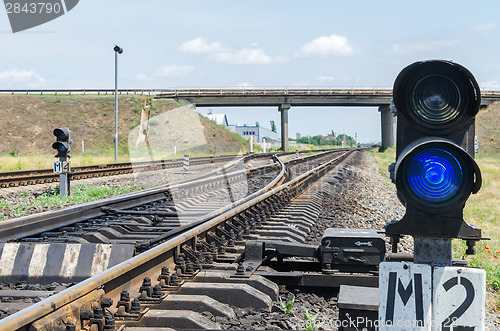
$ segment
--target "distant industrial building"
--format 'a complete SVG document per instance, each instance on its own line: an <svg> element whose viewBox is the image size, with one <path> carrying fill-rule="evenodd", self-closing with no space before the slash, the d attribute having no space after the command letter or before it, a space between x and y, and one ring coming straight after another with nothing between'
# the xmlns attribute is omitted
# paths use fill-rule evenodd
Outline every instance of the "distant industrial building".
<svg viewBox="0 0 500 331"><path fill-rule="evenodd" d="M225 126L230 131L238 134L249 141L253 135L254 142L261 142L264 137L267 143L281 142L281 136L271 130L258 125L243 125L239 124L233 125L229 125L227 118L225 114L216 114L211 111L210 110L207 114L203 115L214 122L219 125Z"/></svg>
<svg viewBox="0 0 500 331"><path fill-rule="evenodd" d="M267 143L282 141L281 140L281 136L269 129L265 128L261 126L251 125L253 126L246 125L242 125L236 124L238 125L229 125L227 129L238 134L244 138L249 140L252 135L255 142L261 142L264 137Z"/></svg>
<svg viewBox="0 0 500 331"><path fill-rule="evenodd" d="M210 120L214 121L217 125L221 125L225 127L228 127L228 123L227 118L225 114L215 114L211 111L210 111L205 115L203 116L207 117Z"/></svg>

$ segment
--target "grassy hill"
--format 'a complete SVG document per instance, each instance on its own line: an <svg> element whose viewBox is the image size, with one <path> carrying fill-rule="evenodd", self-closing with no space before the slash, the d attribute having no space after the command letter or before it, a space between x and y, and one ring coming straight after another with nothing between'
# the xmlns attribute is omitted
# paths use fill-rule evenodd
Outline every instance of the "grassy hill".
<svg viewBox="0 0 500 331"><path fill-rule="evenodd" d="M55 139L52 133L53 129L59 127L66 127L70 129L72 134L72 154L82 153L82 141L84 141L86 154L100 154L113 153L114 147L114 96L110 95L0 95L0 115L3 120L0 123L0 154L14 156L53 155L54 151L51 146ZM210 154L221 154L236 153L241 149L244 153L249 150L248 143L236 135L219 126L194 112L193 108L185 107L185 114L190 112L199 117L200 131L205 138L205 146L196 152ZM141 111L148 97L137 95L121 95L119 99L119 154L128 155L130 134L137 128L141 120ZM165 123L159 123L155 118L185 105L168 99L152 100L150 129L149 134L152 139L164 129ZM183 133L179 132L178 140L182 140Z"/></svg>
<svg viewBox="0 0 500 331"><path fill-rule="evenodd" d="M500 104L494 104L480 111L476 117L476 135L478 136L479 150L478 157L500 157Z"/></svg>

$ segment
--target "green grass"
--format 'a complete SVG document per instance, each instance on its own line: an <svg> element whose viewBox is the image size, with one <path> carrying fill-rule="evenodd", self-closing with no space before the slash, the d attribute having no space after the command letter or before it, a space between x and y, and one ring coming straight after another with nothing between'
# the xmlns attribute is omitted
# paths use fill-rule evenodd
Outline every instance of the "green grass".
<svg viewBox="0 0 500 331"><path fill-rule="evenodd" d="M10 208L10 204L2 200L0 200L0 209L6 209Z"/></svg>
<svg viewBox="0 0 500 331"><path fill-rule="evenodd" d="M378 168L380 174L389 179L389 175L388 168L390 164L395 162L395 158L396 152L395 146L387 149L383 152L378 152L377 150L373 150L366 153L372 156L373 157Z"/></svg>
<svg viewBox="0 0 500 331"><path fill-rule="evenodd" d="M29 197L27 203L19 203L12 207L11 213L16 217L25 216L30 206L62 206L70 204L76 204L89 202L113 196L124 194L143 189L143 187L137 186L132 186L117 188L113 188L105 186L88 186L79 184L71 188L71 195L67 196L59 196L59 187L46 187L41 195L34 197ZM1 200L0 201L0 209L4 209L11 208L11 205ZM4 213L0 213L0 221L6 220ZM25 196L22 191L19 195Z"/></svg>
<svg viewBox="0 0 500 331"><path fill-rule="evenodd" d="M28 205L24 203L20 203L16 205L12 212L15 216L22 216L26 214L27 209Z"/></svg>
<svg viewBox="0 0 500 331"><path fill-rule="evenodd" d="M306 308L305 311L303 313L306 320L305 324L305 328L308 330L320 329L319 328L324 324L324 321L318 322L316 322L317 316L318 318L319 313L313 316Z"/></svg>
<svg viewBox="0 0 500 331"><path fill-rule="evenodd" d="M57 160L53 155L31 155L16 157L5 155L0 155L0 171L26 170L39 169L51 169L53 166L53 162ZM72 166L80 166L107 163L114 163L114 149L113 152L86 152L85 154L79 153L72 153L72 156L70 160ZM130 162L130 158L128 154L119 153L118 162Z"/></svg>
<svg viewBox="0 0 500 331"><path fill-rule="evenodd" d="M144 188L137 186L132 186L117 188L113 188L105 186L94 186L78 185L71 188L71 194L68 196L59 196L56 189L54 194L44 194L35 199L31 200L30 205L37 206L59 206L72 203L84 203L104 198L128 193L139 190Z"/></svg>
<svg viewBox="0 0 500 331"><path fill-rule="evenodd" d="M288 296L284 302L280 296L279 299L281 306L284 312L288 314L289 313L290 313L293 306L295 300L295 296L292 294L293 295L289 297Z"/></svg>

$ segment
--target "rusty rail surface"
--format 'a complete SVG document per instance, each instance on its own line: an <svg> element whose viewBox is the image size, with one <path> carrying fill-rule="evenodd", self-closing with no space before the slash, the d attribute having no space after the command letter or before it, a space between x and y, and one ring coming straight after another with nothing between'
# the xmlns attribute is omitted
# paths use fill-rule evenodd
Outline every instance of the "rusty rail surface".
<svg viewBox="0 0 500 331"><path fill-rule="evenodd" d="M278 159L281 169L279 175L267 186L247 197L235 202L212 215L208 215L200 224L167 240L161 244L149 250L69 288L36 304L0 321L0 330L42 330L50 325L54 326L73 321L80 327L80 310L84 308L90 308L93 302L99 301L105 296L117 303L121 290L139 287L144 277L153 274L160 274L161 268L166 265L172 266L176 257L182 247L186 246L196 250L196 244L202 241L209 243L210 232L216 232L218 226L225 224L238 215L253 209L261 207L265 204L287 199L299 193L316 180L348 157L354 150L341 152L339 156L325 162L290 181L284 182L286 174L284 163Z"/></svg>
<svg viewBox="0 0 500 331"><path fill-rule="evenodd" d="M230 172L226 169L219 170L196 179L177 184L143 190L105 199L51 211L21 217L2 222L0 224L0 241L11 240L15 240L42 232L47 231L95 217L105 214L101 211L101 207L122 208L132 208L144 204L163 199L166 193L171 194L182 189L193 189L200 186L206 186L216 181L225 182L234 177L260 172L265 168L276 168L277 162L269 165L250 169ZM285 163L290 165L300 162L306 162L315 158L320 157L328 153L344 152L348 149L341 149L339 150L330 150L319 154L311 155L298 159L291 160ZM259 157L260 154L252 154L247 157ZM280 154L293 154L288 152Z"/></svg>

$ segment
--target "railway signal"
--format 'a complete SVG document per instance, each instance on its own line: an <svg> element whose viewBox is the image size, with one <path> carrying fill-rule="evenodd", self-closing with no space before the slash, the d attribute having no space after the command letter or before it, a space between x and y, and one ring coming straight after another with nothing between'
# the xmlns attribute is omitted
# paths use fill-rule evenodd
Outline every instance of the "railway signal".
<svg viewBox="0 0 500 331"><path fill-rule="evenodd" d="M412 330L465 330L484 329L485 310L486 274L482 269L453 265L451 239L458 238L466 240L468 245L468 254L473 253L474 242L481 239L481 230L466 223L463 218L463 210L470 194L477 193L481 186L481 172L474 159L475 116L478 112L481 104L479 87L473 76L466 68L453 62L433 60L413 63L401 71L394 83L393 99L397 115L396 163L388 168L396 185L398 198L406 206L406 212L401 220L388 223L385 228L386 234L398 241L400 235L412 235L414 239L414 254L412 262L384 262L380 264L379 291L379 309L380 331L399 329ZM451 289L456 287L461 289L457 291Z"/></svg>
<svg viewBox="0 0 500 331"><path fill-rule="evenodd" d="M56 157L70 157L69 155L71 143L72 143L70 130L66 128L56 128L53 132L54 136L56 136L57 140L57 141L52 144L52 148L56 149L57 151Z"/></svg>
<svg viewBox="0 0 500 331"><path fill-rule="evenodd" d="M56 135L57 141L52 144L52 148L56 149L57 151L56 157L59 157L59 161L54 161L54 173L60 173L60 196L70 195L70 167L69 160L70 156L69 154L72 141L71 138L71 133L69 129L65 128L57 128L53 130L54 137Z"/></svg>
<svg viewBox="0 0 500 331"><path fill-rule="evenodd" d="M481 184L481 172L474 159L475 116L480 108L480 89L472 74L461 65L448 61L433 60L413 63L401 71L394 84L393 93L394 104L397 110L397 130L396 163L390 166L391 176L396 185L398 197L406 207L406 213L400 221L391 223L386 226L386 233L390 235L412 235L422 237L445 238L460 238L473 241L481 239L481 230L466 223L463 218L463 209L470 194L479 191Z"/></svg>

